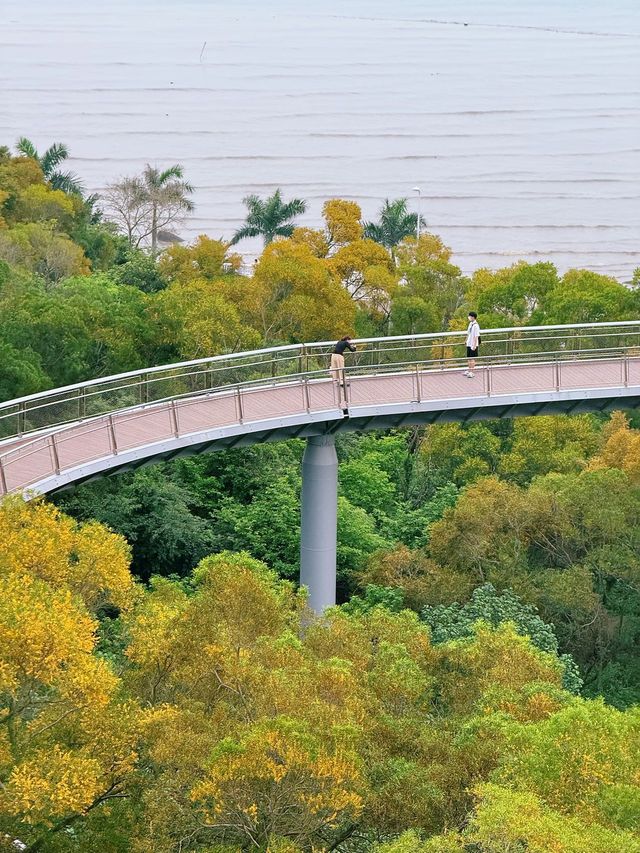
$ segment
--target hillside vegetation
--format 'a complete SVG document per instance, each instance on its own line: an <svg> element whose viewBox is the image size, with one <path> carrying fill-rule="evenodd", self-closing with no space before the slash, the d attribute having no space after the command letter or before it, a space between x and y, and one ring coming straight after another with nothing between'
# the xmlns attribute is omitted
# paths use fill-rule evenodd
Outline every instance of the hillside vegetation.
<svg viewBox="0 0 640 853"><path fill-rule="evenodd" d="M339 440L338 568L340 605L313 621L298 585L301 440L195 456L94 482L48 501L5 500L0 506L0 849L71 853L148 853L335 850L351 853L631 853L640 850L640 663L640 424L632 412L603 416L545 417L340 436ZM229 244L203 235L192 245L158 246L159 205L190 206L182 171L149 169L134 187L143 210L137 231L128 229L70 176L53 170L60 161L22 145L21 157L0 148L0 394L3 400L76 381L172 361L297 341L459 329L474 308L483 327L638 319L639 289L582 269L560 275L551 263L525 264L463 276L437 235L412 236L417 223L400 203L387 203L379 223L362 223L359 205L339 198L326 201L321 229L294 227L299 206L280 198L247 197L248 219L235 235L262 233L266 246L249 274Z"/></svg>

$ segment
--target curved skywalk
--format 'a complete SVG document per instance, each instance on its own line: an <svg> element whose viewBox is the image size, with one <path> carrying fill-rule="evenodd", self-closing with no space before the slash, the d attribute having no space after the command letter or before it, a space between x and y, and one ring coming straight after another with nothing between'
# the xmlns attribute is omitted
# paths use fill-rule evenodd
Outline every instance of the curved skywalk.
<svg viewBox="0 0 640 853"><path fill-rule="evenodd" d="M500 329L483 331L480 359L473 378L465 377L464 332L356 341L358 353L350 359L344 376L332 377L328 369L331 343L292 345L171 365L105 378L0 404L0 494L19 492L42 494L113 472L180 455L280 439L334 434L341 431L372 429L447 421L628 408L640 405L640 322Z"/></svg>

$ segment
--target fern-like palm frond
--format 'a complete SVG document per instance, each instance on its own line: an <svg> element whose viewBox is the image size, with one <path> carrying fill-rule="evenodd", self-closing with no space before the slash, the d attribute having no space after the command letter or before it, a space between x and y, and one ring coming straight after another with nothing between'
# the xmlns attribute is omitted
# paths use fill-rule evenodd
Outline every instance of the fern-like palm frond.
<svg viewBox="0 0 640 853"><path fill-rule="evenodd" d="M45 152L40 161L41 166L45 177L50 178L55 168L62 162L67 159L69 155L67 147L61 143L53 143Z"/></svg>
<svg viewBox="0 0 640 853"><path fill-rule="evenodd" d="M245 224L245 225L238 229L230 240L230 245L234 245L243 239L260 236L262 232L257 226L254 226Z"/></svg>
<svg viewBox="0 0 640 853"><path fill-rule="evenodd" d="M16 144L16 148L19 153L26 157L29 157L39 162L40 160L39 155L35 146L27 137L20 137Z"/></svg>
<svg viewBox="0 0 640 853"><path fill-rule="evenodd" d="M73 172L65 172L55 171L49 175L49 181L53 189L60 190L68 194L72 194L83 195L85 188L83 182Z"/></svg>

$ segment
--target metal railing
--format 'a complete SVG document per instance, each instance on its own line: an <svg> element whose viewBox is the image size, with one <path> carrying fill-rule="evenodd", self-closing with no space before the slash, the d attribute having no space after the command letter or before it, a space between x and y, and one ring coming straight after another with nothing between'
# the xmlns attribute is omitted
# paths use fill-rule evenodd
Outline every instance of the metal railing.
<svg viewBox="0 0 640 853"><path fill-rule="evenodd" d="M0 495L25 488L64 471L154 444L190 436L201 430L250 423L252 430L263 428L273 418L305 415L333 418L340 409L358 411L358 407L394 403L440 402L457 397L464 401L504 394L640 386L640 322L483 330L477 382L469 384L458 376L465 365L465 332L446 333L354 341L358 347L339 376L329 374L329 360L333 342L286 346L159 367L86 382L0 404L0 422L21 427L0 442ZM200 409L200 425L194 428L193 413Z"/></svg>
<svg viewBox="0 0 640 853"><path fill-rule="evenodd" d="M243 389L249 386L314 379L327 374L333 341L282 346L248 352L222 355L120 374L34 394L0 404L0 442L34 434L47 429L162 401L232 389L241 397ZM625 322L488 329L482 331L481 363L487 365L527 360L592 358L640 351L640 321ZM420 370L437 370L464 364L466 332L461 331L355 340L358 351L349 357L348 373L375 373L411 369L418 365Z"/></svg>

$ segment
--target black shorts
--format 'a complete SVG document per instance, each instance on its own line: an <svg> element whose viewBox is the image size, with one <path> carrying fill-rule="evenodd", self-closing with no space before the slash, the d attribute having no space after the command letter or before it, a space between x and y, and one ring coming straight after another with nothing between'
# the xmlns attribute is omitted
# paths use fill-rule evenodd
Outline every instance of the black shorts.
<svg viewBox="0 0 640 853"><path fill-rule="evenodd" d="M474 349L467 347L467 358L477 358L478 356L478 348Z"/></svg>

